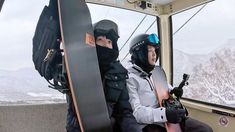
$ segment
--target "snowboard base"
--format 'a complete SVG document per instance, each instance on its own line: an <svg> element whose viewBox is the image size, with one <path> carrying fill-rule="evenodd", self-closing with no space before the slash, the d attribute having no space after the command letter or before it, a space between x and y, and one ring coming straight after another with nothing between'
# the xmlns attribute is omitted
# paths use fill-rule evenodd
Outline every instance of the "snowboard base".
<svg viewBox="0 0 235 132"><path fill-rule="evenodd" d="M167 99L170 97L169 88L165 72L164 71L160 66L156 66L153 72L152 71L152 76L153 82L155 86L156 91L158 100L161 107L163 107L162 100ZM181 128L179 123L175 124L171 123L166 122L168 123L165 123L165 124L167 131L168 132L182 132Z"/></svg>

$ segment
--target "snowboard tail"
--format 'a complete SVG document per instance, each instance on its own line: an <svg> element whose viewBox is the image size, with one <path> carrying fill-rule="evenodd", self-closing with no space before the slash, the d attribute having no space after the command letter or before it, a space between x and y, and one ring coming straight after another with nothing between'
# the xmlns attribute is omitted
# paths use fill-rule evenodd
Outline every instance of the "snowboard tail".
<svg viewBox="0 0 235 132"><path fill-rule="evenodd" d="M60 20L62 40L63 44L66 68L67 70L70 88L76 111L80 125L82 131L91 132L111 132L112 130L104 94L100 73L96 51L93 34L92 24L89 10L84 0L59 0L58 3Z"/></svg>

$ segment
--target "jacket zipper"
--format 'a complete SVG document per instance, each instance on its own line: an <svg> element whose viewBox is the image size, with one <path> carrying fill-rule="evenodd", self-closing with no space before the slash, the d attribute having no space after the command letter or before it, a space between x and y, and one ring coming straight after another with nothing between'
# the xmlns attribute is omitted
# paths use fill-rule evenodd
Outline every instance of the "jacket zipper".
<svg viewBox="0 0 235 132"><path fill-rule="evenodd" d="M146 78L145 79L144 77L145 81L146 79L149 84L152 91L153 91L153 88L150 82L148 81L151 81Z"/></svg>

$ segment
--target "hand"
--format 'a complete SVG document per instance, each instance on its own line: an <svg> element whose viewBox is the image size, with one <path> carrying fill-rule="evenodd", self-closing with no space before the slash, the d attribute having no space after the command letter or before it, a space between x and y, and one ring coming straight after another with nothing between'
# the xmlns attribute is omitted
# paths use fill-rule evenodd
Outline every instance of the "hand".
<svg viewBox="0 0 235 132"><path fill-rule="evenodd" d="M176 87L172 90L171 90L170 94L174 94L177 98L181 98L183 94L183 89L181 88Z"/></svg>
<svg viewBox="0 0 235 132"><path fill-rule="evenodd" d="M166 117L168 122L173 123L180 123L186 116L186 110L182 108L166 108Z"/></svg>

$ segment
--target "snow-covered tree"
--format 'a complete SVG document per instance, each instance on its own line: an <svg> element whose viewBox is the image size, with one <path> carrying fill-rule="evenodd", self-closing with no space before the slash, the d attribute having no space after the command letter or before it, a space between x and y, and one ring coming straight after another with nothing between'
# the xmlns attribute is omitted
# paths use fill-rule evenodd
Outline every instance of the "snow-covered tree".
<svg viewBox="0 0 235 132"><path fill-rule="evenodd" d="M211 57L207 63L196 65L193 69L193 75L192 73L189 83L191 84L185 89L185 93L184 96L187 97L193 98L199 100L215 103L231 105L235 107L235 51L234 53L232 49L222 49L217 52Z"/></svg>

